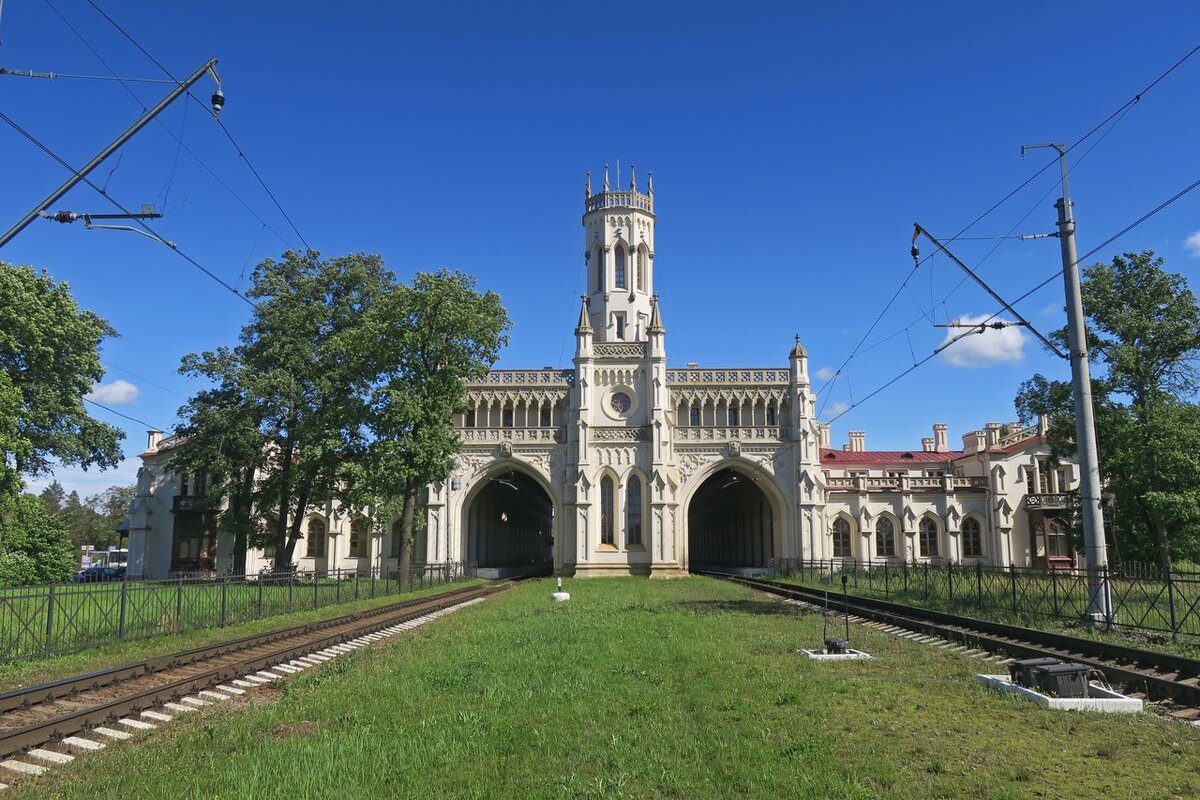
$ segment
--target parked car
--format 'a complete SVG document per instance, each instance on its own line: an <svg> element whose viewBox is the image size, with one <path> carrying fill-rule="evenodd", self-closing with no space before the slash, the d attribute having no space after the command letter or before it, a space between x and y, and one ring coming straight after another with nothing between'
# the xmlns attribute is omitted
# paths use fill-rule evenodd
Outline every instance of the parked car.
<svg viewBox="0 0 1200 800"><path fill-rule="evenodd" d="M121 580L125 578L126 569L123 565L119 567L105 566L92 566L73 573L70 579L74 582L79 583Z"/></svg>

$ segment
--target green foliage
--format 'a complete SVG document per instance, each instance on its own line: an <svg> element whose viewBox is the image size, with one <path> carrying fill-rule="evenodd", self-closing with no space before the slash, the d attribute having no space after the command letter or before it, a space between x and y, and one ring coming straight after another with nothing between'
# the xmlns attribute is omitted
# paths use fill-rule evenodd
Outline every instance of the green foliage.
<svg viewBox="0 0 1200 800"><path fill-rule="evenodd" d="M1166 272L1152 251L1115 257L1111 264L1094 264L1084 271L1083 294L1089 326L1089 351L1093 360L1093 393L1102 479L1116 499L1116 550L1125 558L1157 560L1167 568L1173 558L1200 558L1200 409L1191 400L1197 388L1196 356L1200 351L1200 306L1181 275ZM1075 420L1069 383L1036 375L1022 384L1015 402L1024 421L1043 413L1051 418L1051 447L1062 457L1075 453ZM1065 343L1065 330L1054 335Z"/></svg>
<svg viewBox="0 0 1200 800"><path fill-rule="evenodd" d="M92 545L99 549L120 543L116 527L128 517L130 504L136 494L136 486L111 486L102 493L90 496L81 501L77 492L73 491L68 495L64 493L60 484L54 482L40 495L47 512L55 516L66 526L70 539L74 546Z"/></svg>
<svg viewBox="0 0 1200 800"><path fill-rule="evenodd" d="M70 540L65 526L61 520L47 513L40 498L26 493L15 497L0 495L0 585L25 585L64 580L76 566L76 551Z"/></svg>
<svg viewBox="0 0 1200 800"><path fill-rule="evenodd" d="M119 442L125 434L117 428L90 418L81 399L105 373L97 351L103 339L116 334L107 322L90 312L79 310L65 283L54 283L47 273L0 262L0 495L12 496L20 490L20 477L47 474L56 460L67 465L114 467L120 458Z"/></svg>

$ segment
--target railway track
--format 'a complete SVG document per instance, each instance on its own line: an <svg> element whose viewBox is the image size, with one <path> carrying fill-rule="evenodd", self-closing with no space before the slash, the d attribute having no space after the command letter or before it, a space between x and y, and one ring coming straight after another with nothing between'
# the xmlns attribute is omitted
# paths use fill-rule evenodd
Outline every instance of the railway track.
<svg viewBox="0 0 1200 800"><path fill-rule="evenodd" d="M1049 656L1086 664L1103 673L1109 682L1131 696L1165 704L1168 715L1185 722L1200 723L1200 660L1100 641L984 620L870 598L849 595L846 610L852 621L870 624L891 632L907 632L958 644L996 656L1019 658ZM825 609L825 591L764 579L716 572L706 574ZM834 612L843 610L842 595L831 591L828 604Z"/></svg>
<svg viewBox="0 0 1200 800"><path fill-rule="evenodd" d="M288 627L0 694L0 779L40 774L50 765L70 762L76 752L101 749L107 741L123 739L182 713L245 694L248 690L294 674L463 605L479 601L508 587L511 581L457 589L305 625Z"/></svg>

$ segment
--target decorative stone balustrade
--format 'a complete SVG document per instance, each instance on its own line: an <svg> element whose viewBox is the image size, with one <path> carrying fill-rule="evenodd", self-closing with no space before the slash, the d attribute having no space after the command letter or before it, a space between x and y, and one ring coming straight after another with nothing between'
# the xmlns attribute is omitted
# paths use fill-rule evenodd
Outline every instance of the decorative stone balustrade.
<svg viewBox="0 0 1200 800"><path fill-rule="evenodd" d="M559 442L564 440L562 428L459 428L459 434L465 444L506 441L515 442L527 442L550 443Z"/></svg>
<svg viewBox="0 0 1200 800"><path fill-rule="evenodd" d="M612 343L597 343L593 345L593 354L597 357L610 357L645 358L646 344L638 342L614 342Z"/></svg>
<svg viewBox="0 0 1200 800"><path fill-rule="evenodd" d="M785 428L760 426L756 427L683 427L675 429L675 437L677 442L702 441L730 441L735 440L747 443L755 441L780 442L790 441L790 430Z"/></svg>
<svg viewBox="0 0 1200 800"><path fill-rule="evenodd" d="M1035 423L1034 425L1012 432L1007 435L1000 438L997 445L1002 448L1006 448L1033 438L1039 435L1039 426Z"/></svg>
<svg viewBox="0 0 1200 800"><path fill-rule="evenodd" d="M491 370L482 381L471 381L466 384L473 387L484 386L494 387L510 385L529 386L548 386L555 385L567 387L574 385L575 375L574 370L547 369L549 370Z"/></svg>
<svg viewBox="0 0 1200 800"><path fill-rule="evenodd" d="M790 384L790 373L788 368L751 368L749 369L670 369L666 371L666 380L668 384L718 384L741 385L750 384L771 385Z"/></svg>
<svg viewBox="0 0 1200 800"><path fill-rule="evenodd" d="M826 488L831 491L902 491L906 492L921 491L940 491L964 489L987 489L987 477L953 477L919 476L893 477L859 475L861 476L829 476L826 481Z"/></svg>
<svg viewBox="0 0 1200 800"><path fill-rule="evenodd" d="M605 208L633 208L653 213L653 199L650 195L634 191L606 191L591 195L586 200L586 211L590 212Z"/></svg>

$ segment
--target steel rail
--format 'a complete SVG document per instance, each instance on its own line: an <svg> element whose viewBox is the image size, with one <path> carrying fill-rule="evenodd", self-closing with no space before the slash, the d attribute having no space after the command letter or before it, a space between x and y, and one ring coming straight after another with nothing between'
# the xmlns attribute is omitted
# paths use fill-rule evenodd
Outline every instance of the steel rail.
<svg viewBox="0 0 1200 800"><path fill-rule="evenodd" d="M1127 691L1142 692L1151 700L1167 699L1193 708L1200 708L1200 660L997 622L854 595L847 595L847 612L857 616L975 647L994 654L1018 658L1052 656L1086 664L1102 672L1110 683L1122 685ZM763 579L710 571L704 573L773 594L826 606L826 591ZM840 598L831 597L828 606L836 612L841 605Z"/></svg>
<svg viewBox="0 0 1200 800"><path fill-rule="evenodd" d="M481 597L504 590L511 584L507 582L465 588L391 605L381 609L338 617L339 624L297 626L159 658L152 661L165 662L174 657L181 657L180 664L171 668L179 669L197 662L182 660L188 656L205 651L214 653L210 658L284 641L284 645L174 680L11 729L0 731L0 757L7 757L33 747L80 733L117 717L139 712L179 698L333 645ZM78 692L94 687L86 682L95 675L112 676L138 669L137 677L153 674L144 670L148 661L12 692L10 697L23 692L34 698L49 696L60 689L48 690L48 686L64 687L75 684ZM325 631L315 638L303 634ZM71 692L55 694L58 699ZM280 635L289 631L293 634L287 637Z"/></svg>
<svg viewBox="0 0 1200 800"><path fill-rule="evenodd" d="M153 657L140 662L122 665L19 689L0 694L0 713L21 709L75 695L82 691L93 690L174 668L200 662L271 642L310 634L317 631L352 623L358 620L384 614L434 598L449 597L468 592L478 587L465 587L419 598L416 598L314 622L274 630L165 655Z"/></svg>

